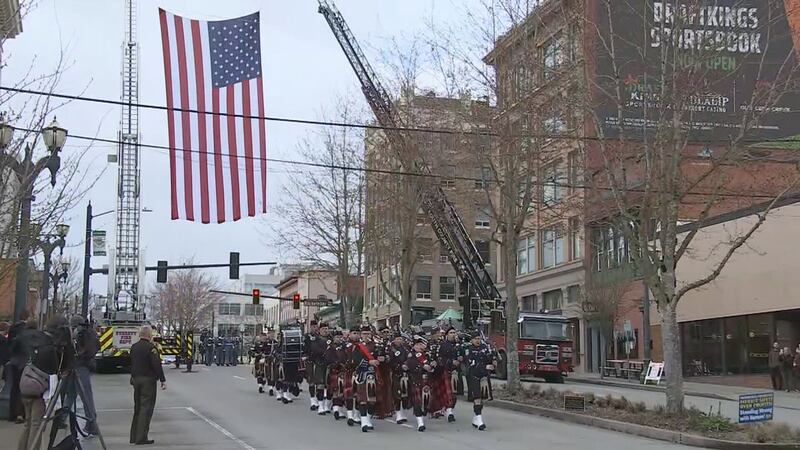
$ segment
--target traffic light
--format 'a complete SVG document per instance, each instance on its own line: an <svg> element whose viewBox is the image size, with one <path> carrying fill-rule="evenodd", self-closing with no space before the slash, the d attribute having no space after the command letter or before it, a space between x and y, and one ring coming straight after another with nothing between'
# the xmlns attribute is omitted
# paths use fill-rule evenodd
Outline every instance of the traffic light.
<svg viewBox="0 0 800 450"><path fill-rule="evenodd" d="M157 261L157 283L167 283L167 271L168 261Z"/></svg>
<svg viewBox="0 0 800 450"><path fill-rule="evenodd" d="M299 293L295 293L293 296L292 300L293 302L293 309L297 310L300 309L300 300L301 298Z"/></svg>
<svg viewBox="0 0 800 450"><path fill-rule="evenodd" d="M252 294L253 305L259 305L260 301L260 289L253 289Z"/></svg>
<svg viewBox="0 0 800 450"><path fill-rule="evenodd" d="M229 257L229 279L239 279L239 272L240 254L237 252L230 252Z"/></svg>

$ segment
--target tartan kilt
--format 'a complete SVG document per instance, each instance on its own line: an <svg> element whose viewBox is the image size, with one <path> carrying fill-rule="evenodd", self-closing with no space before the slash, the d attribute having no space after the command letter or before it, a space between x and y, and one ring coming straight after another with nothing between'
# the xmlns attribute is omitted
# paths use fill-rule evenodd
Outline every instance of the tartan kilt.
<svg viewBox="0 0 800 450"><path fill-rule="evenodd" d="M346 401L353 398L355 394L353 381L354 371L345 369L343 372L344 384L344 389L343 396Z"/></svg>
<svg viewBox="0 0 800 450"><path fill-rule="evenodd" d="M332 368L328 372L327 389L332 398L336 399L343 398L344 394L344 390L346 390L347 382L344 371L339 368ZM340 390L339 385L339 379L340 375L341 375L345 389Z"/></svg>
<svg viewBox="0 0 800 450"><path fill-rule="evenodd" d="M472 402L477 399L486 400L493 400L491 378L487 376L486 378L488 385L488 395L483 395L481 391L480 384L481 378L467 375L466 379L467 389L467 394L468 401Z"/></svg>
<svg viewBox="0 0 800 450"><path fill-rule="evenodd" d="M433 375L430 382L432 393L430 412L437 412L451 406L453 393L451 377L450 371L443 371L434 375Z"/></svg>
<svg viewBox="0 0 800 450"><path fill-rule="evenodd" d="M309 385L318 386L324 386L326 383L326 377L327 365L324 363L311 363L307 366L309 369L307 375L307 380Z"/></svg>
<svg viewBox="0 0 800 450"><path fill-rule="evenodd" d="M268 358L266 365L266 377L270 386L275 385L278 379L278 375L281 364L277 358Z"/></svg>
<svg viewBox="0 0 800 450"><path fill-rule="evenodd" d="M403 396L401 390L401 382L404 372L399 371L397 372L393 372L391 378L391 386L393 398L395 400L402 400ZM406 393L406 397L410 397L411 393L411 380L409 376L408 381L408 389Z"/></svg>
<svg viewBox="0 0 800 450"><path fill-rule="evenodd" d="M422 399L423 391L426 386L431 389L431 405L433 405L433 388L429 379L425 381L418 379L412 379L410 386L410 395L411 401L414 406L422 407ZM432 411L422 411L427 414Z"/></svg>

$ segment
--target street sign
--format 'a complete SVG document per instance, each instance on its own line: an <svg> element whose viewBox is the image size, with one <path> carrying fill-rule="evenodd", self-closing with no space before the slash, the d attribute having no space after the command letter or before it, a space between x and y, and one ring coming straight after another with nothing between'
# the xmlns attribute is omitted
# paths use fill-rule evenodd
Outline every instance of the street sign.
<svg viewBox="0 0 800 450"><path fill-rule="evenodd" d="M585 396L581 395L576 395L564 394L564 410L571 411L585 411Z"/></svg>
<svg viewBox="0 0 800 450"><path fill-rule="evenodd" d="M767 421L772 420L774 411L774 393L771 392L767 393L762 393L739 395L739 423L750 423Z"/></svg>
<svg viewBox="0 0 800 450"><path fill-rule="evenodd" d="M307 299L300 302L303 304L307 306L317 306L322 307L329 306L332 304L332 300L328 299Z"/></svg>

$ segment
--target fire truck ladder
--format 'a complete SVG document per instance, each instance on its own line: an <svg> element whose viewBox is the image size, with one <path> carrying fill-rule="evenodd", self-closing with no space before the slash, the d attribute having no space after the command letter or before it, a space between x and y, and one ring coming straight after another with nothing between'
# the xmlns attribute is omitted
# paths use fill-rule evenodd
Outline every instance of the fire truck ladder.
<svg viewBox="0 0 800 450"><path fill-rule="evenodd" d="M140 207L140 161L138 105L138 70L139 50L136 34L137 23L136 0L125 0L125 38L122 48L122 102L119 138L117 202L117 223L115 265L114 284L114 292L109 297L110 307L106 310L115 312L122 311L140 312L139 295L139 273ZM120 304L120 293L125 293L128 298L126 304Z"/></svg>
<svg viewBox="0 0 800 450"><path fill-rule="evenodd" d="M422 190L422 201L424 210L429 217L436 236L448 253L449 259L462 281L461 285L469 287L470 309L483 317L488 309L483 306L490 303L490 309L500 308L501 297L474 243L468 234L460 217L440 185L433 184ZM420 157L409 163L402 153L413 140L403 130L403 122L387 92L383 87L341 14L332 1L319 0L318 12L324 16L360 82L362 90L379 123L383 127L390 144L399 155L399 160L405 165L404 170L425 175L432 175L430 168Z"/></svg>

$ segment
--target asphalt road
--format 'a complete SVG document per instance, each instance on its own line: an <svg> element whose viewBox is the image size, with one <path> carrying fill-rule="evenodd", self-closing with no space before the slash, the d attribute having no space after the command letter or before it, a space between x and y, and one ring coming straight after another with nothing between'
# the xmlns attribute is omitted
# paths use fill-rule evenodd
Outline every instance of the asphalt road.
<svg viewBox="0 0 800 450"><path fill-rule="evenodd" d="M578 449L593 448L640 449L681 448L667 443L486 407L483 413L489 429L481 433L471 427L471 407L464 402L458 403L456 424L449 424L444 420L428 420L426 432L420 433L409 425L402 426L386 421L375 422L375 432L363 433L356 427L348 427L344 420L337 422L330 416L320 417L310 411L306 392L291 405L283 405L264 394L259 395L248 367L196 367L197 373L185 374L165 366L167 377L167 391L160 391L150 435L157 443L149 449L208 449L223 450L353 448L411 449L422 444L438 450L456 450L498 448L511 450L541 448ZM131 390L127 375L96 375L93 381L102 432L109 449L129 448L128 435L132 410ZM0 450L15 449L20 426L2 422L0 426ZM95 437L83 443L85 449L100 449Z"/></svg>

